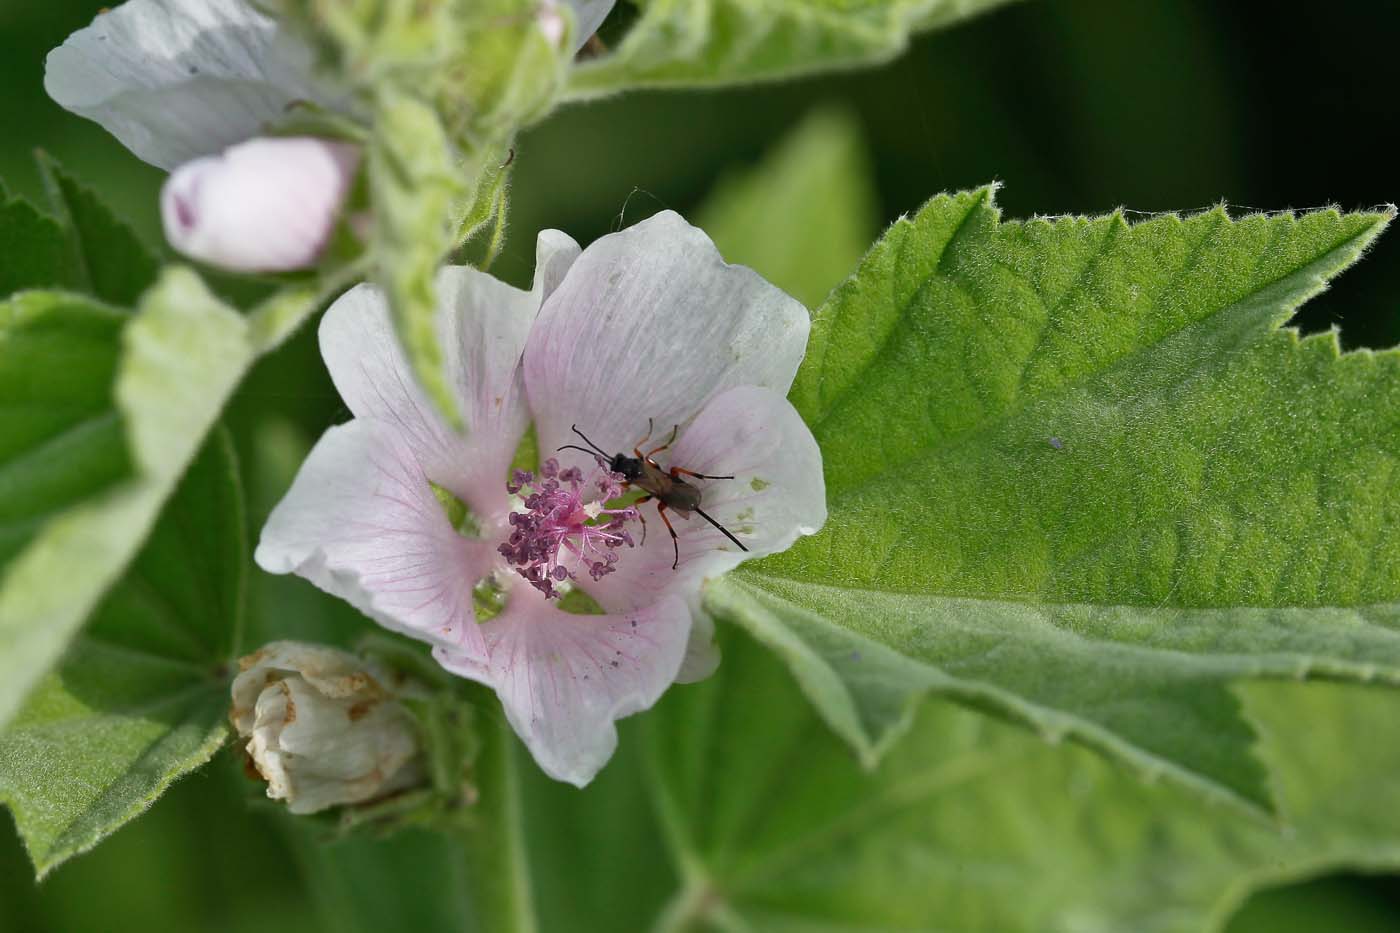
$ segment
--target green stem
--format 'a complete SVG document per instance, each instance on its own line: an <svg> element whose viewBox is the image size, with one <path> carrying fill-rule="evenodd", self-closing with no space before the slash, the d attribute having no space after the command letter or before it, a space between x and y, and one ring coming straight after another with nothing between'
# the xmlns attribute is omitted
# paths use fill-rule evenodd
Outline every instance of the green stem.
<svg viewBox="0 0 1400 933"><path fill-rule="evenodd" d="M477 762L479 801L476 805L478 820L465 836L468 871L477 929L491 933L536 933L538 927L533 904L527 855L518 769L518 754L514 735L501 715L483 716L482 746Z"/></svg>
<svg viewBox="0 0 1400 933"><path fill-rule="evenodd" d="M691 933L704 913L708 900L708 893L704 883L687 883L673 897L663 909L652 928L652 933Z"/></svg>
<svg viewBox="0 0 1400 933"><path fill-rule="evenodd" d="M679 805L663 773L654 734L649 732L647 766L649 777L648 788L654 812L682 882L680 888L664 907L652 926L652 933L689 933L700 928L703 923L716 921L725 909L710 879L703 859L696 850Z"/></svg>

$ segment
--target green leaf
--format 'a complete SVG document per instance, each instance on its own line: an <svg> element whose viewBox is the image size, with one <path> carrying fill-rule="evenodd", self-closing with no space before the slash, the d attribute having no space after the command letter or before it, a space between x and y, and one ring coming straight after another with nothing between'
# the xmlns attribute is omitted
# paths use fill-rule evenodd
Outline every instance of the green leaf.
<svg viewBox="0 0 1400 933"><path fill-rule="evenodd" d="M589 786L581 790L548 778L535 766L522 769L528 849L541 930L621 932L648 930L677 886L677 877L648 800L652 775L646 762L646 728L654 713L619 721L620 742L613 758Z"/></svg>
<svg viewBox="0 0 1400 933"><path fill-rule="evenodd" d="M166 506L152 534L122 580L109 592L86 631L72 645L60 666L42 680L9 727L0 734L0 801L9 806L39 876L88 849L144 811L173 781L207 761L225 739L228 701L228 663L238 650L234 640L241 625L246 560L241 494L231 444L225 432L215 433Z"/></svg>
<svg viewBox="0 0 1400 933"><path fill-rule="evenodd" d="M752 170L726 176L706 200L694 221L712 237L722 254L750 266L808 306L817 307L833 286L861 259L877 227L877 206L858 123L849 111L832 109L813 112Z"/></svg>
<svg viewBox="0 0 1400 933"><path fill-rule="evenodd" d="M1032 726L1051 740L1066 736L1138 767L1259 808L1270 806L1262 768L1251 754L1252 733L1227 686L1240 678L1319 676L1400 683L1400 494L1400 352L1340 354L1334 333L1302 339L1278 326L1357 256L1391 218L1378 213L1230 217L1223 211L1130 224L1121 216L1001 222L989 189L933 199L916 217L896 224L816 316L809 354L790 395L822 445L831 518L821 534L711 586L706 604L782 653L833 728L871 762L908 723L917 697L930 690Z"/></svg>
<svg viewBox="0 0 1400 933"><path fill-rule="evenodd" d="M159 265L156 259L127 225L112 214L94 193L65 172L56 160L41 152L38 157L39 168L53 208L62 225L67 242L68 258L77 277L79 290L119 306L132 306L157 277ZM43 285L53 286L61 283L48 282Z"/></svg>
<svg viewBox="0 0 1400 933"><path fill-rule="evenodd" d="M117 345L128 316L86 299L44 292L21 293L0 306L0 456L0 566L9 561L30 544L48 518L67 505L95 495L130 475L130 467L120 419L112 406L112 394L117 376Z"/></svg>
<svg viewBox="0 0 1400 933"><path fill-rule="evenodd" d="M336 840L324 838L324 830L304 819L286 818L287 832L297 854L304 882L324 928L342 933L382 933L386 930L478 930L473 924L465 857L461 841L456 835L411 828L383 838L358 833Z"/></svg>
<svg viewBox="0 0 1400 933"><path fill-rule="evenodd" d="M5 564L0 579L0 726L9 720L25 696L55 662L100 600L132 559L231 392L254 358L245 319L213 297L191 271L171 267L143 298L137 313L122 324L119 343L101 323L103 308L62 293L25 293L0 308L0 347L15 328L66 353L66 340L84 348L82 358L43 380L72 380L72 388L65 397L66 419L48 416L43 399L25 391L29 373L53 367L57 353L26 357L13 371L11 357L4 357L6 404L17 408L16 423L30 425L17 444L6 431L6 461L30 490L43 489L43 496L23 507L22 520L37 523ZM110 432L112 422L122 427L132 476L108 487L118 450ZM95 409L96 387L116 373L107 413ZM45 486L41 475L45 465L74 479ZM79 424L78 439L64 434L55 449L52 431Z"/></svg>
<svg viewBox="0 0 1400 933"><path fill-rule="evenodd" d="M0 191L0 258L0 296L7 296L22 289L67 287L74 284L67 256L63 230L56 222L22 199L9 197Z"/></svg>
<svg viewBox="0 0 1400 933"><path fill-rule="evenodd" d="M1400 868L1400 790L1393 778L1400 761L1396 744L1374 741L1400 713L1400 697L1391 692L1338 684L1257 684L1246 687L1245 702L1263 735L1261 754L1275 776L1288 827L1266 824L1171 785L1149 785L1074 745L1050 746L1016 729L943 703L922 703L908 737L871 774L827 732L775 660L745 638L733 638L715 679L671 691L648 721L657 802L674 859L687 878L656 930L708 929L773 931L934 929L999 933L1094 930L1197 933L1217 929L1251 890L1346 868L1373 871ZM630 893L630 878L596 897Z"/></svg>
<svg viewBox="0 0 1400 933"><path fill-rule="evenodd" d="M634 87L711 86L790 77L826 69L846 68L890 60L904 50L914 30L942 27L1000 5L1007 0L639 0L640 15L614 51L576 67L571 82L572 97L589 97Z"/></svg>

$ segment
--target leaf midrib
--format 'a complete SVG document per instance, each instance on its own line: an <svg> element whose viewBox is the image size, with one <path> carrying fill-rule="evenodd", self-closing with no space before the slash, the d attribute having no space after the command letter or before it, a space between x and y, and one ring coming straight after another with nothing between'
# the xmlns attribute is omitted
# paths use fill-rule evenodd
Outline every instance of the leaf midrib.
<svg viewBox="0 0 1400 933"><path fill-rule="evenodd" d="M905 596L927 601L953 601L985 604L989 606L1015 606L1034 610L1139 611L1193 613L1211 613L1241 610L1276 613L1305 614L1321 610L1360 614L1400 609L1400 603L1386 602L1359 605L1293 606L1265 606L1236 604L1216 606L1185 606L1157 604L1065 602L1037 599L865 587L830 581L818 583L808 579L768 572L738 570L739 579L768 579L790 588L836 589L856 594L876 594L880 596ZM1200 658L1198 654L1178 649L1092 637L1089 633L1049 624L1047 628L1090 643L1110 645L1118 648L1162 654L1176 654L1183 658ZM882 645L887 643L865 629L840 624L842 629ZM1366 621L1373 630L1386 633L1400 639L1400 631ZM785 595L754 583L771 597L790 602ZM1229 652L1215 657L1262 657ZM1400 685L1400 667L1396 667L1392 676ZM822 615L799 604L793 604L802 610L817 615ZM923 665L931 662L910 658ZM1362 662L1344 661L1361 667Z"/></svg>
<svg viewBox="0 0 1400 933"><path fill-rule="evenodd" d="M46 461L46 455L52 447L60 446L73 437L93 433L113 423L121 421L119 413L113 408L105 407L80 415L77 420L66 423L56 431L36 440L14 456L7 459L0 459L0 479L4 474L24 470L32 460ZM36 405L25 405L24 408L40 408Z"/></svg>
<svg viewBox="0 0 1400 933"><path fill-rule="evenodd" d="M750 587L826 625L890 655L922 676L902 682L901 691L911 700L931 693L947 697L966 706L987 704L1002 716L1032 727L1053 742L1067 736L1110 757L1118 758L1152 777L1167 773L1185 785L1241 807L1243 811L1260 818L1268 811L1256 800L1218 778L1145 746L1085 714L982 678L950 672L935 662L902 654L897 647L844 625L751 582ZM838 676L844 701L855 712L860 704L829 658L819 653L813 659ZM861 725L862 744L876 746L901 726L890 723L873 732L867 725ZM745 594L760 616L773 616L776 611ZM730 611L729 617L749 627L743 620L745 613ZM1066 630L1056 628L1052 631L1063 638L1070 634ZM1180 655L1199 663L1200 655ZM760 632L753 632L762 641L767 641ZM1296 670L1289 669L1288 676L1296 676ZM913 706L906 704L906 718Z"/></svg>
<svg viewBox="0 0 1400 933"><path fill-rule="evenodd" d="M1194 612L1224 612L1236 610L1249 610L1283 612L1306 612L1324 610L1355 612L1383 611L1400 606L1400 602L1386 601L1351 604L1339 603L1278 605L1239 603L1184 605L1155 600L1150 603L1137 603L1125 601L1101 602L1066 601L1040 597L1032 594L1022 596L1003 594L903 588L891 585L865 586L840 582L824 575L820 582L811 578L770 571L760 562L750 567L741 567L733 572L740 578L752 577L765 578L796 586L829 588L853 592L912 597L933 600L959 600L1022 606L1032 608L1167 611Z"/></svg>
<svg viewBox="0 0 1400 933"><path fill-rule="evenodd" d="M195 680L178 689L165 691L156 696L107 708L85 707L71 715L39 720L31 724L12 724L0 738L10 735L41 734L53 731L63 732L79 729L86 737L90 735L92 722L114 719L128 720L143 719L160 710L185 703L191 698L206 694L213 696L222 692L222 684L211 676L201 680ZM173 731L178 726L170 726L165 732Z"/></svg>

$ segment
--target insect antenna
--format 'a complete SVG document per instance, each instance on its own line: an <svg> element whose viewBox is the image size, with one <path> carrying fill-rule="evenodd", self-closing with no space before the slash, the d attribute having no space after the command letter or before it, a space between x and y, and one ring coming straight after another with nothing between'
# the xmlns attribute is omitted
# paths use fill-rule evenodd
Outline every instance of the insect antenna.
<svg viewBox="0 0 1400 933"><path fill-rule="evenodd" d="M605 451L600 448L578 429L576 424L571 426L571 430L581 438L591 448L591 452L575 445L563 445L556 450L571 449L576 449L598 454L606 459L610 459L610 455Z"/></svg>
<svg viewBox="0 0 1400 933"><path fill-rule="evenodd" d="M727 529L716 520L699 508L696 508L692 510L725 535L731 541L739 547L741 551L747 552L749 549L741 542Z"/></svg>
<svg viewBox="0 0 1400 933"><path fill-rule="evenodd" d="M593 450L576 445L568 444L570 445L563 445L555 450L560 451L567 449L572 449L587 453L596 457L602 455Z"/></svg>

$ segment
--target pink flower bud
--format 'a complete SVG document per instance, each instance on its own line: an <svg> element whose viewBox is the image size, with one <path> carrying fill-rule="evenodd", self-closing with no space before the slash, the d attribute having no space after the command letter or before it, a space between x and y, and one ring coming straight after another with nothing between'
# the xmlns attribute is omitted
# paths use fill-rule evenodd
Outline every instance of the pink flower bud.
<svg viewBox="0 0 1400 933"><path fill-rule="evenodd" d="M265 272L293 270L315 264L329 240L359 163L359 149L350 144L309 137L258 138L230 147L218 156L202 157L179 166L166 181L161 194L162 218L167 239L176 250L194 259L236 271Z"/></svg>

